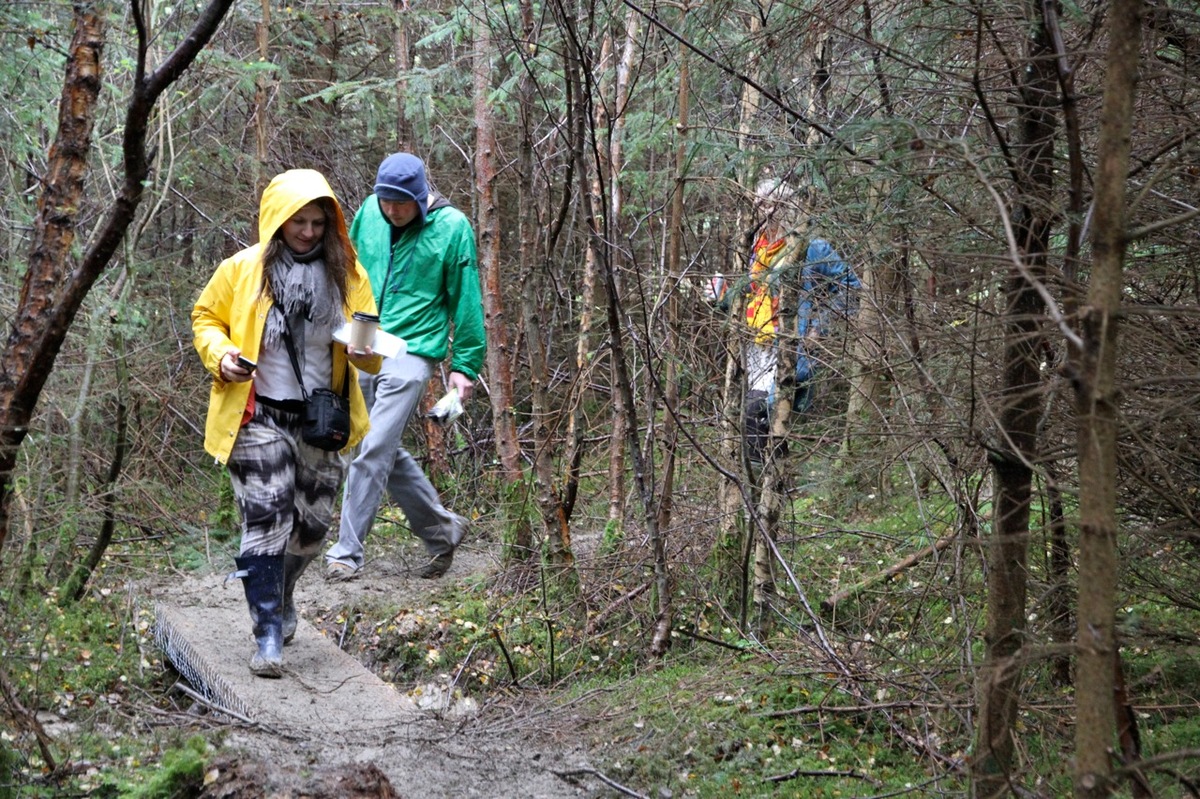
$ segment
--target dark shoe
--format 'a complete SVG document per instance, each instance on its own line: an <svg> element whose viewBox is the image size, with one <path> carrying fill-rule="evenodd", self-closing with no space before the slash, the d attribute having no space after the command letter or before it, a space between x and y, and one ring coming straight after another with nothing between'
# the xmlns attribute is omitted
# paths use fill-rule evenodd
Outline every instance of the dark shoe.
<svg viewBox="0 0 1200 799"><path fill-rule="evenodd" d="M271 556L242 556L235 559L239 572L244 572L243 585L253 624L253 632L257 645L257 650L252 657L249 664L250 671L258 676L277 678L282 676L284 563L284 555Z"/></svg>
<svg viewBox="0 0 1200 799"><path fill-rule="evenodd" d="M315 553L311 555L296 555L288 553L284 557L284 582L282 630L284 645L290 643L294 637L297 626L297 616L294 605L293 594L297 581L315 557Z"/></svg>
<svg viewBox="0 0 1200 799"><path fill-rule="evenodd" d="M434 579L442 577L449 569L453 561L453 549L452 551L435 556L423 567L417 572L417 576L423 579Z"/></svg>

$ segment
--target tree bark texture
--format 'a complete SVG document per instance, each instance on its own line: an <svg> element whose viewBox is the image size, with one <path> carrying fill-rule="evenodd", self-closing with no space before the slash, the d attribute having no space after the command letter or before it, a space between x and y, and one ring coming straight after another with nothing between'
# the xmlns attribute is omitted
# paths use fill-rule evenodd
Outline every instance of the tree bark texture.
<svg viewBox="0 0 1200 799"><path fill-rule="evenodd" d="M259 71L255 80L256 84L254 106L256 158L253 166L254 172L254 188L255 196L259 196L268 182L263 170L268 161L270 124L268 111L273 81L268 71L264 68ZM270 53L269 49L271 16L271 7L270 0L261 0L261 19L255 26L257 49L261 67L265 67L269 60Z"/></svg>
<svg viewBox="0 0 1200 799"><path fill-rule="evenodd" d="M531 415L534 421L534 477L536 481L547 480L548 491L540 482L536 484L539 505L547 535L553 535L559 520L566 526L567 517L553 493L552 469L554 440L548 418L548 370L542 350L542 337L538 305L541 287L538 270L538 225L535 213L536 203L534 183L535 150L533 140L535 84L529 66L526 64L517 89L520 138L517 163L518 187L517 209L518 241L518 272L522 277L522 322L530 358ZM502 556L504 563L533 560L537 555L532 528L521 526L511 531L511 539L506 541ZM530 0L522 0L520 5L524 39L529 45L519 53L523 61L536 51L536 37ZM566 540L569 541L569 528L565 528ZM548 474L543 478L543 468Z"/></svg>
<svg viewBox="0 0 1200 799"><path fill-rule="evenodd" d="M491 85L493 55L490 31L486 17L476 21L474 49L474 119L476 128L475 175L478 216L477 223L478 257L488 342L486 361L490 380L489 391L497 451L505 481L511 484L523 479L513 408L512 346L503 306L500 267L500 236L499 219L494 197L496 144L491 110L488 101Z"/></svg>
<svg viewBox="0 0 1200 799"><path fill-rule="evenodd" d="M564 577L576 578L568 511L557 489L554 468L559 417L551 411L549 396L550 371L547 360L540 307L543 287L542 264L537 263L537 226L535 218L534 175L535 151L533 142L534 82L528 69L520 80L518 88L521 137L518 163L520 196L518 208L520 247L519 251L520 271L526 277L522 283L521 302L522 318L529 361L533 447L532 459L535 496L548 546L550 564ZM525 560L535 559L538 554L531 531L517 531L511 543L511 557ZM525 22L526 41L534 42L534 31L530 3L522 2L522 18Z"/></svg>
<svg viewBox="0 0 1200 799"><path fill-rule="evenodd" d="M151 164L146 141L150 117L161 94L181 76L212 36L234 0L211 0L178 46L154 70L147 72L149 37L139 4L133 4L132 16L139 35L135 75L125 115L122 143L123 170L116 196L111 199L79 263L71 269L69 260L78 218L100 80L100 54L103 43L102 21L95 3L81 3L76 7L75 30L67 58L59 121L33 231L28 267L4 352L0 354L0 552L7 534L11 484L18 450L27 433L31 416L68 330L92 286L114 256L139 205Z"/></svg>
<svg viewBox="0 0 1200 799"><path fill-rule="evenodd" d="M1107 64L1095 184L1091 282L1081 317L1083 345L1075 367L1079 485L1080 529L1078 580L1075 753L1074 795L1080 799L1097 799L1111 794L1111 753L1115 728L1113 664L1116 648L1114 637L1117 577L1117 403L1115 379L1119 339L1119 316L1128 225L1125 196L1129 167L1134 100L1137 88L1143 7L1141 0L1114 0L1109 11Z"/></svg>
<svg viewBox="0 0 1200 799"><path fill-rule="evenodd" d="M1049 212L1054 185L1053 149L1057 127L1053 107L1057 86L1050 38L1038 5L1029 4L1030 33L1019 94L1019 138L1012 167L1015 186L1012 218L1013 250L1005 288L1003 372L999 395L997 435L990 452L996 484L995 510L991 537L986 550L988 562L988 608L985 634L986 660L980 674L980 706L973 773L977 797L989 797L1007 792L1011 781L1026 617L1029 530L1034 461L1037 453L1037 425L1043 403L1040 372L1041 302L1034 284L1044 276L1053 218Z"/></svg>
<svg viewBox="0 0 1200 799"><path fill-rule="evenodd" d="M393 5L396 18L393 39L396 69L396 97L397 103L396 126L396 150L412 152L415 145L406 113L408 94L408 77L412 67L412 61L406 17L409 11L409 0L394 0Z"/></svg>
<svg viewBox="0 0 1200 799"><path fill-rule="evenodd" d="M660 354L665 365L663 372L663 400L666 411L662 425L663 474L659 510L659 529L664 537L671 527L676 469L676 453L679 435L676 413L679 406L679 353L681 346L678 290L681 280L681 263L684 199L686 183L689 112L689 50L681 45L679 53L676 132L675 172L668 223L666 260L664 272L667 295L665 304ZM659 555L665 558L664 541L655 542L656 560ZM687 17L688 4L685 0L682 10L681 28Z"/></svg>
<svg viewBox="0 0 1200 799"><path fill-rule="evenodd" d="M732 476L745 474L741 437L745 381L742 375L742 342L740 334L744 323L743 297L731 291L727 296L729 314L722 329L725 352L718 458L729 476L720 476L717 496L718 514L718 530L714 559L724 595L734 600L737 616L744 626L750 596L746 587L749 583L746 562L755 539L751 526L740 512L743 506L743 488ZM751 52L745 71L753 79L742 83L737 141L742 152L751 152L754 127L760 111L761 95L757 83L761 53L756 47ZM740 246L741 240L751 236L734 233L740 244L727 247L726 276L740 275L747 267L746 247ZM756 175L748 164L738 176L739 184L748 192L753 190ZM760 15L750 14L746 31L752 37L759 35L763 23ZM752 222L739 210L737 231L749 230Z"/></svg>
<svg viewBox="0 0 1200 799"><path fill-rule="evenodd" d="M74 568L60 596L60 604L81 601L85 595L88 583L98 567L113 538L116 526L117 483L130 447L128 406L126 400L129 380L127 355L124 342L119 340L115 351L115 363L117 375L117 401L115 425L116 440L112 459L105 479L102 499L104 515L100 530L83 561Z"/></svg>
<svg viewBox="0 0 1200 799"><path fill-rule="evenodd" d="M613 107L615 111L610 117L608 192L609 228L614 241L622 242L623 192L625 110L628 102L634 63L638 51L639 15L631 10L627 13L622 54L617 67ZM608 524L620 527L624 522L626 490L625 426L628 422L621 393L614 391L611 414L612 426L609 442L609 483ZM622 263L624 247L610 248L610 254L618 268ZM614 386L616 370L609 364Z"/></svg>
<svg viewBox="0 0 1200 799"><path fill-rule="evenodd" d="M584 447L584 429L581 408L584 395L588 391L595 362L591 357L591 337L596 299L597 247L588 246L585 250L580 294L573 387L567 399L568 407L566 426L565 478L562 495L567 516L572 515L578 492L580 470ZM575 95L574 132L574 146L594 154L594 158L579 158L582 177L590 194L592 212L601 215L593 222L597 230L606 229L606 211L602 190L607 157L602 138L609 121L603 101L604 81L602 76L606 64L611 57L612 43L610 35L606 35L601 46L601 54L596 69L602 73L597 79L602 99L591 111L592 123L585 127L583 123L588 113L587 105L579 94ZM591 131L590 139L585 131Z"/></svg>
<svg viewBox="0 0 1200 799"><path fill-rule="evenodd" d="M65 327L56 336L46 323L55 316L55 301L66 275L68 258L76 235L76 224L82 199L98 95L101 85L101 58L104 42L103 22L94 4L80 4L75 10L75 29L68 55L59 112L58 132L49 153L48 165L34 226L27 271L0 368L0 480L4 489L0 501L0 550L7 536L12 472L38 397L50 373Z"/></svg>

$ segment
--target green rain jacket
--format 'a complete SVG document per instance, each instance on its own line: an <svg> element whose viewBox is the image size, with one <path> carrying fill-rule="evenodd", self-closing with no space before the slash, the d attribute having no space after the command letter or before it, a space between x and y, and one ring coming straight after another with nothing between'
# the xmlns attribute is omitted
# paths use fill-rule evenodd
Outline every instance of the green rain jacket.
<svg viewBox="0 0 1200 799"><path fill-rule="evenodd" d="M431 205L424 224L411 224L393 235L394 228L384 216L375 195L370 195L356 214L349 230L360 260L367 271L379 311L382 329L406 340L408 352L441 362L447 355L453 321L453 355L450 368L475 380L482 368L486 342L474 234L469 221L463 213L431 193Z"/></svg>

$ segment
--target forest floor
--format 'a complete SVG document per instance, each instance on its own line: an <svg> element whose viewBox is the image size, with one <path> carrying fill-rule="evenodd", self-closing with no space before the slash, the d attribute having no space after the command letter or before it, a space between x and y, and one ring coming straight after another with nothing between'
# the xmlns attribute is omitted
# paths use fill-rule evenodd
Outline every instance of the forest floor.
<svg viewBox="0 0 1200 799"><path fill-rule="evenodd" d="M570 706L538 691L495 692L482 702L467 698L447 684L391 681L388 696L347 695L345 684L383 682L363 671L341 648L351 608L394 607L416 613L436 607L439 593L454 581L486 579L498 566L492 543L465 541L449 573L438 580L423 580L413 573L424 562L421 547L408 536L404 542L369 542L367 566L352 581L326 582L320 557L300 579L295 596L301 621L296 640L285 649L285 674L279 681L252 677L245 665L254 646L242 591L236 582L224 588L218 570L151 588L142 593L158 607L174 606L180 614L206 620L186 635L197 657L224 674L250 711L225 715L198 698L179 693L180 708L197 726L218 726L222 745L209 765L203 797L507 797L552 798L614 795L611 784L589 765ZM302 714L288 716L288 706Z"/></svg>

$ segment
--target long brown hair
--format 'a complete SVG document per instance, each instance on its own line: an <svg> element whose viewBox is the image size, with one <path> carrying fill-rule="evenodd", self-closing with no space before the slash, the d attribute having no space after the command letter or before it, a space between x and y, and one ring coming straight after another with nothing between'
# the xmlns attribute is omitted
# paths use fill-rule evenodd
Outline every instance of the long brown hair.
<svg viewBox="0 0 1200 799"><path fill-rule="evenodd" d="M349 296L349 278L355 259L355 251L343 225L336 224L340 211L332 197L318 197L308 204L316 204L325 215L324 248L322 258L328 283L336 288L340 302L339 307L344 307ZM280 256L285 246L281 232L277 232L263 248L262 257L263 270L261 296L274 300L269 284L270 266Z"/></svg>

